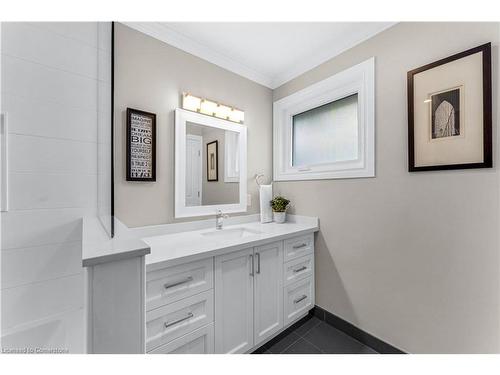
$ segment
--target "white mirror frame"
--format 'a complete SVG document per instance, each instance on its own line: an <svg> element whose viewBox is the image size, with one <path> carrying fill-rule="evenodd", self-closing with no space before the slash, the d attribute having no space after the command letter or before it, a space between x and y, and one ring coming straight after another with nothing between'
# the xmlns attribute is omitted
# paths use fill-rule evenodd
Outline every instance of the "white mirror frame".
<svg viewBox="0 0 500 375"><path fill-rule="evenodd" d="M218 208L224 213L229 213L246 212L247 208L247 130L246 126L229 121L182 109L177 108L175 111L175 218L200 216L215 215ZM239 135L239 149L240 153L239 158L239 203L199 206L186 206L186 122L190 122L210 127L237 132ZM223 173L218 173L221 178Z"/></svg>

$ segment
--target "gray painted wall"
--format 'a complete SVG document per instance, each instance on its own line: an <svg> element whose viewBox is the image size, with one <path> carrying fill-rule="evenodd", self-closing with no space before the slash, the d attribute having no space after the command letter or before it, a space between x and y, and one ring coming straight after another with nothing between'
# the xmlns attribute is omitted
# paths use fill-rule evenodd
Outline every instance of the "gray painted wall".
<svg viewBox="0 0 500 375"><path fill-rule="evenodd" d="M411 173L407 172L406 72L412 69L489 41L493 42L493 101L496 112L498 107L498 59L499 23L403 23L390 29L332 59L276 89L273 96L277 100L366 59L376 56L376 178L277 183L277 190L292 200L294 213L319 216L321 229L316 241L316 300L318 305L403 350L415 353L473 353L500 352L500 302L499 197L498 146L496 130L494 134L495 164L494 169ZM493 124L497 124L498 114L494 113Z"/></svg>
<svg viewBox="0 0 500 375"><path fill-rule="evenodd" d="M264 173L269 179L272 173L272 91L267 88L139 32L117 23L115 27L115 209L116 217L130 227L169 223L174 221L174 130L174 109L181 106L181 93L185 91L243 109L245 113L245 124L248 129L248 192L251 196L252 207L248 207L247 213L258 213L258 190L253 178L256 173ZM153 183L129 182L125 181L126 119L125 113L128 106L157 114L157 181ZM191 218L182 221L197 219Z"/></svg>

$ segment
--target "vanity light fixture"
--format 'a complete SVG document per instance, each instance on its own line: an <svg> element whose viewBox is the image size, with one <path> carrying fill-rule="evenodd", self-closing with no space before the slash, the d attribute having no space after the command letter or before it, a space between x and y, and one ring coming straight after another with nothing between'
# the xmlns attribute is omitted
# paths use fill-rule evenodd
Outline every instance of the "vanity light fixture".
<svg viewBox="0 0 500 375"><path fill-rule="evenodd" d="M231 121L240 123L244 123L244 112L240 110L234 109L232 109L229 119Z"/></svg>
<svg viewBox="0 0 500 375"><path fill-rule="evenodd" d="M214 116L216 112L218 104L215 102L205 99L201 99L200 112L207 115Z"/></svg>
<svg viewBox="0 0 500 375"><path fill-rule="evenodd" d="M194 96L188 93L183 93L182 97L183 97L182 105L183 109L184 109L223 119L242 124L244 121L244 111L219 103L206 99Z"/></svg>
<svg viewBox="0 0 500 375"><path fill-rule="evenodd" d="M230 107L220 104L217 107L215 115L216 117L224 119L229 119L232 109Z"/></svg>
<svg viewBox="0 0 500 375"><path fill-rule="evenodd" d="M183 108L187 110L195 111L196 112L200 109L201 105L201 98L196 97L188 94L184 94L183 97Z"/></svg>

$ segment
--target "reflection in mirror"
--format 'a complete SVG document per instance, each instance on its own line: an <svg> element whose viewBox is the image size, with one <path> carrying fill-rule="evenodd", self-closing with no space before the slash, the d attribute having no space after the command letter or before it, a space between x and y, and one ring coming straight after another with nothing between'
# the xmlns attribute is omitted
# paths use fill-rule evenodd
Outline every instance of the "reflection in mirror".
<svg viewBox="0 0 500 375"><path fill-rule="evenodd" d="M185 206L205 206L223 204L238 204L240 199L239 184L239 136L238 132L211 127L188 121L186 125L186 191Z"/></svg>
<svg viewBox="0 0 500 375"><path fill-rule="evenodd" d="M247 174L246 163L247 151L246 147L247 137L247 130L246 126L225 120L177 108L175 112L175 218L214 215L219 210L226 214L247 211Z"/></svg>

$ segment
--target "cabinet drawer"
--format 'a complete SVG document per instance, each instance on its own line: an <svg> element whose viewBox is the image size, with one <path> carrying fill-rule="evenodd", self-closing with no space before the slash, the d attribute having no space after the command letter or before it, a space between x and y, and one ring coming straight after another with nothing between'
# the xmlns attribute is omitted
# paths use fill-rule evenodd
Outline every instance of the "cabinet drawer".
<svg viewBox="0 0 500 375"><path fill-rule="evenodd" d="M181 337L159 347L149 352L151 354L214 354L214 324L212 323L208 325L198 329Z"/></svg>
<svg viewBox="0 0 500 375"><path fill-rule="evenodd" d="M284 264L284 285L286 286L291 284L299 280L312 276L314 267L314 258L313 254L310 254L300 258L294 259Z"/></svg>
<svg viewBox="0 0 500 375"><path fill-rule="evenodd" d="M285 325L289 324L314 307L314 280L311 278L307 278L296 282L286 287L284 297Z"/></svg>
<svg viewBox="0 0 500 375"><path fill-rule="evenodd" d="M213 290L209 290L162 307L146 312L146 351L149 351L163 344L171 341L212 322L214 313L213 300Z"/></svg>
<svg viewBox="0 0 500 375"><path fill-rule="evenodd" d="M146 278L146 307L148 311L156 308L202 292L213 288L213 258L203 260L170 267L154 271L148 272Z"/></svg>
<svg viewBox="0 0 500 375"><path fill-rule="evenodd" d="M314 234L308 234L310 235L301 236L288 239L284 240L284 261L286 262L290 260L304 256L313 253L314 247Z"/></svg>

